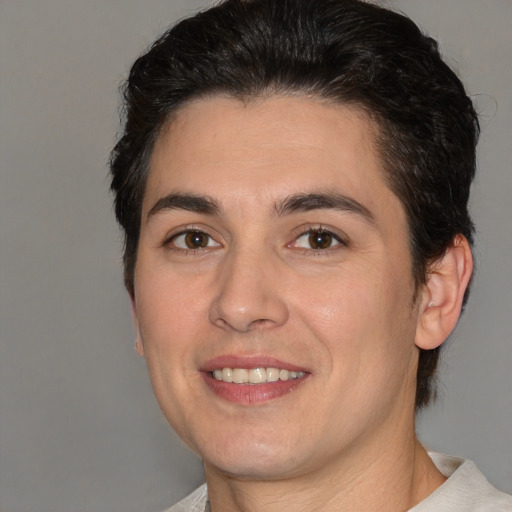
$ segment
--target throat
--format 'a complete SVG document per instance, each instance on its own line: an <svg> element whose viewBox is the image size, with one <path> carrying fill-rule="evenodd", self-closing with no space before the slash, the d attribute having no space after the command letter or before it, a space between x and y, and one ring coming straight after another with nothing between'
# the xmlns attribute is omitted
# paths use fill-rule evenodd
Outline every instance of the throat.
<svg viewBox="0 0 512 512"><path fill-rule="evenodd" d="M408 510L422 501L446 481L446 477L441 474L419 442L415 443L414 454L409 453L409 462L405 464L396 463L397 459L385 458L394 462L390 465L381 465L382 459L377 463L368 465L365 470L362 465L352 464L344 467L342 472L335 471L342 468L340 464L335 464L328 468L288 478L270 480L241 478L223 472L205 462L204 466L209 493L209 502L205 510L213 512L280 512L291 509L295 512L336 512L360 510L367 512L395 512L399 510Z"/></svg>

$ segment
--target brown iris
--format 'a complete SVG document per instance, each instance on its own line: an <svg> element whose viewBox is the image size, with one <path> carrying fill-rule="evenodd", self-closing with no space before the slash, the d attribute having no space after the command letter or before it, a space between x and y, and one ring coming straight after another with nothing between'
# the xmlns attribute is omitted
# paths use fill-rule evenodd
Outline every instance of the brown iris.
<svg viewBox="0 0 512 512"><path fill-rule="evenodd" d="M208 245L208 236L204 233L196 231L190 231L184 236L184 241L187 247L191 249L203 248Z"/></svg>
<svg viewBox="0 0 512 512"><path fill-rule="evenodd" d="M333 235L327 232L321 231L314 231L309 234L308 241L310 245L313 249L325 249L329 248L332 244L333 240Z"/></svg>

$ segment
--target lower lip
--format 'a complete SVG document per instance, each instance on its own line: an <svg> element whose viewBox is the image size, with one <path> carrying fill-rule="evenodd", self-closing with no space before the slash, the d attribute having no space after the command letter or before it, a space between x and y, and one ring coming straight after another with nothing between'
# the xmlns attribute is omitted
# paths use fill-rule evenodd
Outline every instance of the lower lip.
<svg viewBox="0 0 512 512"><path fill-rule="evenodd" d="M303 383L307 376L295 379L284 381L269 382L260 384L241 384L229 383L214 379L209 372L200 372L210 390L217 396L225 400L243 405L254 405L269 401L286 395L293 391Z"/></svg>

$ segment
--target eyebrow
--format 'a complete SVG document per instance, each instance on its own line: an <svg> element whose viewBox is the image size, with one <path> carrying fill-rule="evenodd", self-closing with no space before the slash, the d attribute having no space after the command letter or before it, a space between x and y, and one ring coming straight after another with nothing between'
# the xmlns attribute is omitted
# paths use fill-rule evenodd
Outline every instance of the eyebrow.
<svg viewBox="0 0 512 512"><path fill-rule="evenodd" d="M281 216L297 212L305 212L320 209L333 209L355 214L372 224L376 223L373 215L369 209L354 199L341 194L331 193L308 193L306 194L298 194L289 196L275 205L275 210L277 215Z"/></svg>
<svg viewBox="0 0 512 512"><path fill-rule="evenodd" d="M274 205L275 215L282 216L294 213L325 209L334 209L358 215L371 224L375 224L374 216L368 208L352 198L341 194L329 193L306 193L304 194L296 194L288 196ZM221 211L219 203L214 199L205 195L197 195L177 192L169 194L159 199L147 214L148 219L160 212L171 210L183 210L211 216L219 215Z"/></svg>
<svg viewBox="0 0 512 512"><path fill-rule="evenodd" d="M208 196L179 193L171 193L159 199L147 214L148 219L160 212L170 210L184 210L207 215L218 215L220 211L219 204L212 198Z"/></svg>

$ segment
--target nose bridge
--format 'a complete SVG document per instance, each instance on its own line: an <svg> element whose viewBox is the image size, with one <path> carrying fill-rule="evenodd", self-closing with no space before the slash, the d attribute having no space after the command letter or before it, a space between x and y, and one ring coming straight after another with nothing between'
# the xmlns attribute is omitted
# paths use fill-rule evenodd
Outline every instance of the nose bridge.
<svg viewBox="0 0 512 512"><path fill-rule="evenodd" d="M279 259L273 251L266 247L256 247L250 244L236 244L229 252L219 271L216 286L216 294L211 306L210 314L212 322L217 326L243 332L256 328L280 326L287 321L288 312L282 288L280 289L278 280L279 268Z"/></svg>

